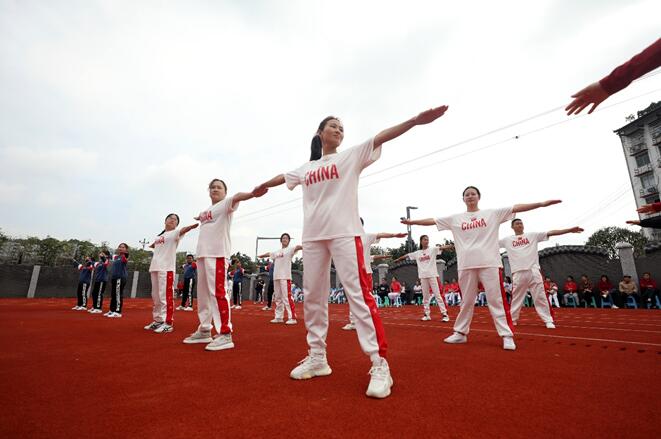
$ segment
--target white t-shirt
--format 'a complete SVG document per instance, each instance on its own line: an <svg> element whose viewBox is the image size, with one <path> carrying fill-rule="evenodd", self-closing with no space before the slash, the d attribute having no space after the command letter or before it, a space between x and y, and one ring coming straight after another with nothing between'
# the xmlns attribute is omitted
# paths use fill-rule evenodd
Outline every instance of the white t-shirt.
<svg viewBox="0 0 661 439"><path fill-rule="evenodd" d="M407 257L411 260L415 260L418 268L418 275L419 279L438 277L438 272L436 262L439 248L435 246L430 246L423 250L422 249L408 254Z"/></svg>
<svg viewBox="0 0 661 439"><path fill-rule="evenodd" d="M370 253L370 246L380 241L375 234L362 233L361 237L364 253L364 260L366 272L371 274L372 272L371 263L373 259Z"/></svg>
<svg viewBox="0 0 661 439"><path fill-rule="evenodd" d="M292 190L298 185L302 185L304 220L302 242L359 236L364 233L359 219L357 190L360 174L364 168L370 165L380 157L381 148L374 149L373 144L374 139L372 138L363 143L337 153L323 156L318 160L308 162L296 169L284 175L288 189Z"/></svg>
<svg viewBox="0 0 661 439"><path fill-rule="evenodd" d="M458 263L458 270L475 268L502 267L501 257L499 251L498 233L500 224L513 218L513 206L504 208L480 210L476 212L465 212L441 218L435 219L438 230L450 230L453 234Z"/></svg>
<svg viewBox="0 0 661 439"><path fill-rule="evenodd" d="M231 246L230 231L232 215L236 209L232 207L233 197L228 197L223 200L211 206L207 209L199 214L199 219L200 223L198 241L196 252L197 258L208 257L220 257L229 258L231 254Z"/></svg>
<svg viewBox="0 0 661 439"><path fill-rule="evenodd" d="M150 265L149 271L175 271L176 259L176 252L180 237L180 229L176 229L171 231L167 231L156 237L154 241L153 256Z"/></svg>
<svg viewBox="0 0 661 439"><path fill-rule="evenodd" d="M273 260L274 266L274 280L279 280L283 279L290 280L292 279L291 272L292 258L295 252L295 245L290 247L282 248L275 252L271 252L269 256Z"/></svg>
<svg viewBox="0 0 661 439"><path fill-rule="evenodd" d="M544 241L548 240L547 232L534 232L532 233L524 233L521 235L514 235L501 239L499 242L500 247L505 248L507 252L512 273L519 271L535 269L540 270L540 266L538 254L538 243Z"/></svg>

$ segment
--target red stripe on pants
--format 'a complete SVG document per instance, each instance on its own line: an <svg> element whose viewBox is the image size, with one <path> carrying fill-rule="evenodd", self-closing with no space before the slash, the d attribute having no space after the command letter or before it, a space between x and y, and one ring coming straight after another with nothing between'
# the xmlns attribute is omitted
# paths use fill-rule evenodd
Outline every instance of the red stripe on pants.
<svg viewBox="0 0 661 439"><path fill-rule="evenodd" d="M295 308L295 303L293 300L291 292L291 279L287 279L287 299L289 303L291 311L291 314L293 319L297 319Z"/></svg>
<svg viewBox="0 0 661 439"><path fill-rule="evenodd" d="M503 279L503 270L501 267L499 270L499 278L501 295L507 322L509 327L512 332L514 332L514 327L511 316L510 309L510 305L507 301L506 292L504 288Z"/></svg>
<svg viewBox="0 0 661 439"><path fill-rule="evenodd" d="M229 309L229 304L227 298L227 293L225 287L226 268L225 267L225 258L216 258L215 281L215 293L214 293L219 311L221 320L221 334L228 334L232 332L229 325L230 318Z"/></svg>
<svg viewBox="0 0 661 439"><path fill-rule="evenodd" d="M443 292L443 287L440 281L440 277L436 277L438 286L439 288L439 294L443 302L446 309L446 310L448 309L446 300L445 299Z"/></svg>
<svg viewBox="0 0 661 439"><path fill-rule="evenodd" d="M169 325L173 325L174 300L173 290L174 276L173 271L168 271L166 278L166 289L165 293L166 299L166 316L165 323Z"/></svg>
<svg viewBox="0 0 661 439"><path fill-rule="evenodd" d="M372 280L370 275L366 272L363 247L361 239L358 235L355 239L359 277L363 298L369 309L376 332L377 343L379 347L379 355L385 358L387 349L387 343L382 322L379 315L376 303L372 294Z"/></svg>
<svg viewBox="0 0 661 439"><path fill-rule="evenodd" d="M549 305L549 310L552 318L555 322L555 317L553 309L549 295L546 292L545 281L544 283L545 277L542 270L540 268L540 274L542 277L542 284L544 289L544 293L546 298Z"/></svg>

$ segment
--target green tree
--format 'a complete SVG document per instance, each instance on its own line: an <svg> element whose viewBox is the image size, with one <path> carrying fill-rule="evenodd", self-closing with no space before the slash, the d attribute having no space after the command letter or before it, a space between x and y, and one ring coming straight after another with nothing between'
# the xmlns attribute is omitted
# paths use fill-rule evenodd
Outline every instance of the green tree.
<svg viewBox="0 0 661 439"><path fill-rule="evenodd" d="M302 257L296 257L292 262L292 269L295 270L303 271L304 267L303 265L303 261Z"/></svg>
<svg viewBox="0 0 661 439"><path fill-rule="evenodd" d="M399 247L395 248L387 248L386 252L392 256L390 257L394 260L409 253L409 252L406 247L406 243L404 241ZM414 241L412 251L416 251L418 248L417 244Z"/></svg>
<svg viewBox="0 0 661 439"><path fill-rule="evenodd" d="M585 245L593 246L605 249L608 253L609 258L614 259L618 254L615 245L619 242L629 242L634 248L634 254L640 257L644 252L644 247L648 240L641 232L636 232L620 227L605 227L592 234L587 241Z"/></svg>
<svg viewBox="0 0 661 439"><path fill-rule="evenodd" d="M255 263L248 255L238 252L231 256L231 265L234 266L237 259L240 261L245 273L247 274L252 273L257 273L258 269Z"/></svg>
<svg viewBox="0 0 661 439"><path fill-rule="evenodd" d="M149 270L149 266L151 262L152 252L140 249L129 249L129 260L127 268L131 271L135 271L146 272Z"/></svg>

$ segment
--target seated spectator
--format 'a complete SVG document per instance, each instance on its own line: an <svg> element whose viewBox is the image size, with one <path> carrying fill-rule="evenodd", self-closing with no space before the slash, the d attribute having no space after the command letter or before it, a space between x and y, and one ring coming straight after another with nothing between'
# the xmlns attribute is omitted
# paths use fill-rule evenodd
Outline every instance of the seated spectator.
<svg viewBox="0 0 661 439"><path fill-rule="evenodd" d="M460 304L462 300L461 291L460 287L456 278L453 278L450 284L453 291L454 291L455 295L455 305L460 305Z"/></svg>
<svg viewBox="0 0 661 439"><path fill-rule="evenodd" d="M554 282L548 277L545 277L544 286L546 293L548 297L550 306L553 306L555 303L555 307L559 308L560 306L558 299L558 285Z"/></svg>
<svg viewBox="0 0 661 439"><path fill-rule="evenodd" d="M401 281L401 295L400 295L403 306L404 305L409 303L411 299L411 293L410 288L408 288L405 282L406 281Z"/></svg>
<svg viewBox="0 0 661 439"><path fill-rule="evenodd" d="M476 305L482 306L486 306L487 304L487 300L485 290L481 282L478 282L478 294L476 298Z"/></svg>
<svg viewBox="0 0 661 439"><path fill-rule="evenodd" d="M638 306L640 306L640 297L637 290L636 284L632 281L632 277L629 275L624 275L622 280L619 284L619 290L622 300L623 306L626 306L628 297L633 297L635 300Z"/></svg>
<svg viewBox="0 0 661 439"><path fill-rule="evenodd" d="M579 297L577 293L578 287L574 280L573 276L568 276L566 281L563 287L563 305L568 306L567 300L569 296L573 297L574 301L577 306L580 304Z"/></svg>
<svg viewBox="0 0 661 439"><path fill-rule="evenodd" d="M508 303L511 303L512 291L512 281L510 277L506 276L504 281L503 283L503 287L505 291L506 295L506 300L507 298Z"/></svg>
<svg viewBox="0 0 661 439"><path fill-rule="evenodd" d="M390 288L388 284L386 279L384 278L381 282L377 289L377 294L381 299L381 300L385 302L385 298L387 297L390 292Z"/></svg>
<svg viewBox="0 0 661 439"><path fill-rule="evenodd" d="M452 305L453 303L453 293L450 287L450 282L447 280L445 280L443 285L442 292L443 295L448 306Z"/></svg>
<svg viewBox="0 0 661 439"><path fill-rule="evenodd" d="M578 287L578 292L579 298L582 304L587 308L592 305L592 300L596 298L593 292L593 286L587 275L585 274L581 276Z"/></svg>
<svg viewBox="0 0 661 439"><path fill-rule="evenodd" d="M643 273L643 277L640 281L640 292L642 299L642 303L644 307L648 307L657 308L657 304L656 299L659 295L659 290L658 290L656 282L651 278L651 274L648 272Z"/></svg>
<svg viewBox="0 0 661 439"><path fill-rule="evenodd" d="M616 291L614 288L607 275L602 274L598 283L595 295L597 304L598 307L602 307L603 300L610 299L613 308L617 309L619 307L616 303Z"/></svg>
<svg viewBox="0 0 661 439"><path fill-rule="evenodd" d="M413 303L416 304L418 303L419 298L421 303L422 302L423 296L422 291L422 287L419 279L415 281L417 282L416 283L413 288Z"/></svg>

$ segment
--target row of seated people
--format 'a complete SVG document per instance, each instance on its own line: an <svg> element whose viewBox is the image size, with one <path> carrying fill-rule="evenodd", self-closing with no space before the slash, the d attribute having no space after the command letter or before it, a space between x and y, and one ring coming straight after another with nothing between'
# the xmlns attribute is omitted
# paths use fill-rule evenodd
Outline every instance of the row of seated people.
<svg viewBox="0 0 661 439"><path fill-rule="evenodd" d="M547 277L545 281L545 287L552 304L559 306L560 297L564 306L602 307L609 305L613 308L627 307L646 308L659 308L661 304L660 292L655 281L649 272L645 272L640 280L639 285L635 283L630 275L624 275L616 288L606 275L602 275L596 285L591 282L587 275L582 275L577 283L572 276L568 276L561 291L556 284Z"/></svg>

